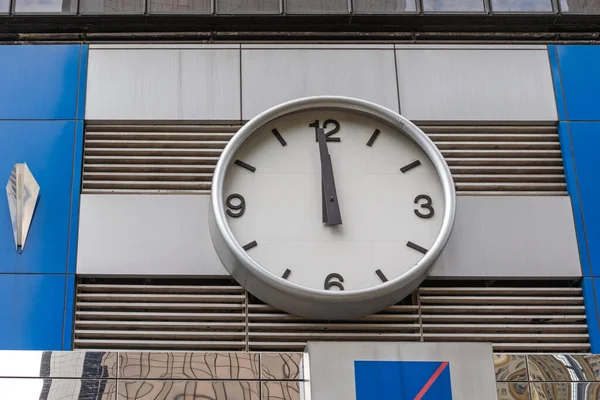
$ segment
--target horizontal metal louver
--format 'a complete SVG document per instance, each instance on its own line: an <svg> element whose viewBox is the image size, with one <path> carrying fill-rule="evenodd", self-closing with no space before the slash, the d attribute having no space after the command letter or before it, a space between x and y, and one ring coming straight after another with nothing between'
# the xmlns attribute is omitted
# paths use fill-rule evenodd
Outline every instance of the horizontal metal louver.
<svg viewBox="0 0 600 400"><path fill-rule="evenodd" d="M382 312L368 316L351 320L337 321L314 321L288 314L268 305L262 304L249 304L248 315L249 350L292 350L299 351L304 349L307 342L311 340L326 341L420 341L418 307L411 305L398 305L392 306Z"/></svg>
<svg viewBox="0 0 600 400"><path fill-rule="evenodd" d="M83 178L83 193L209 193L214 168L223 148L240 126L236 125L88 125L86 130ZM560 145L556 126L469 126L437 125L421 127L436 144L446 159L454 177L458 194L473 195L566 195L566 187Z"/></svg>
<svg viewBox="0 0 600 400"><path fill-rule="evenodd" d="M213 172L220 154L239 126L192 125L90 125L86 129L84 152L83 185L83 193L209 193Z"/></svg>
<svg viewBox="0 0 600 400"><path fill-rule="evenodd" d="M559 139L556 127L550 126L422 126L424 130L443 154L452 173L458 194L469 195L479 195L483 194L496 195L566 195L566 185Z"/></svg>
<svg viewBox="0 0 600 400"><path fill-rule="evenodd" d="M246 349L246 293L240 286L232 286L196 285L192 286L170 285L92 284L78 284L77 289L74 340L74 348L129 349L187 349L242 350Z"/></svg>
<svg viewBox="0 0 600 400"><path fill-rule="evenodd" d="M441 341L492 342L495 352L550 352L554 351L587 352L590 348L581 288L545 287L429 287L426 283L416 291L408 303L395 305L381 312L361 318L339 321L316 321L290 315L254 299L240 287L228 281L222 283L195 281L186 285L164 284L143 285L127 283L112 284L79 283L77 289L74 347L78 349L221 350L253 350L293 351L302 350L307 341Z"/></svg>
<svg viewBox="0 0 600 400"><path fill-rule="evenodd" d="M495 351L567 351L571 352L588 351L590 347L581 288L532 288L512 287L502 288L420 287L419 295L424 341L434 341L493 342Z"/></svg>

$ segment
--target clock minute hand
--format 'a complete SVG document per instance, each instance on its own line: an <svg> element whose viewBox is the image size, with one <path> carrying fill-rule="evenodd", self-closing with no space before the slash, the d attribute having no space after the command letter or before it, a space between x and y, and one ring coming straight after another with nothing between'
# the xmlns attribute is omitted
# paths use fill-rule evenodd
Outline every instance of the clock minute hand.
<svg viewBox="0 0 600 400"><path fill-rule="evenodd" d="M317 130L317 136L320 154L321 166L322 190L323 213L324 211L323 221L328 225L338 225L342 224L341 216L335 183L331 158L328 149L324 129L319 127Z"/></svg>

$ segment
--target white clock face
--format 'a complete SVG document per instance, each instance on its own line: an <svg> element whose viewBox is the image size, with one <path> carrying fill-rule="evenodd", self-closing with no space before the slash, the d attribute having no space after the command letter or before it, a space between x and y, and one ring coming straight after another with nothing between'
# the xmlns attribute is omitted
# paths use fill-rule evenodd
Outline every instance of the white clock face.
<svg viewBox="0 0 600 400"><path fill-rule="evenodd" d="M416 265L431 247L439 235L444 215L444 195L440 178L428 156L400 131L372 117L350 111L300 111L272 121L251 134L238 149L227 169L223 187L223 199L231 232L250 257L272 274L304 287L322 290L354 290L371 288L398 277ZM317 128L323 128L327 141L317 142Z"/></svg>

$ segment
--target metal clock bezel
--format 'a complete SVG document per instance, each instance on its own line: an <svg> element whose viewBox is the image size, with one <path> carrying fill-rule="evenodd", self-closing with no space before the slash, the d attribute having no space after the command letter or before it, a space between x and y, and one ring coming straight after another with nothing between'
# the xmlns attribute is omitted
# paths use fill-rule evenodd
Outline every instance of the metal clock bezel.
<svg viewBox="0 0 600 400"><path fill-rule="evenodd" d="M310 318L325 319L338 319L358 317L379 311L401 300L412 292L426 277L430 269L443 250L450 236L454 223L456 208L456 197L453 179L444 157L427 135L406 118L391 110L370 102L345 96L317 96L297 99L277 105L256 116L242 127L227 144L218 161L213 175L209 217L209 226L213 244L220 259L233 278L255 296L269 304L289 313ZM226 173L237 151L248 137L272 120L298 112L325 109L361 113L390 125L414 142L429 158L437 171L444 194L444 215L439 233L432 246L421 260L408 271L397 277L373 287L349 291L329 291L304 287L277 276L251 258L235 238L227 222L223 189Z"/></svg>

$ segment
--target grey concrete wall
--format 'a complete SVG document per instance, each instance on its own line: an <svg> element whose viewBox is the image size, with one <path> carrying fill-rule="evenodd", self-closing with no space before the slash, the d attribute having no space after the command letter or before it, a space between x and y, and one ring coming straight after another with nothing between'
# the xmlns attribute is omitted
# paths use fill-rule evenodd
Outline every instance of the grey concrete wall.
<svg viewBox="0 0 600 400"><path fill-rule="evenodd" d="M217 276L228 275L215 253L208 228L208 215L209 195L82 195L81 203L77 270L79 274L98 275L144 275ZM581 273L569 197L517 197L459 196L457 200L457 213L455 227L449 243L432 270L431 277L509 278L514 277L540 278L581 277Z"/></svg>

